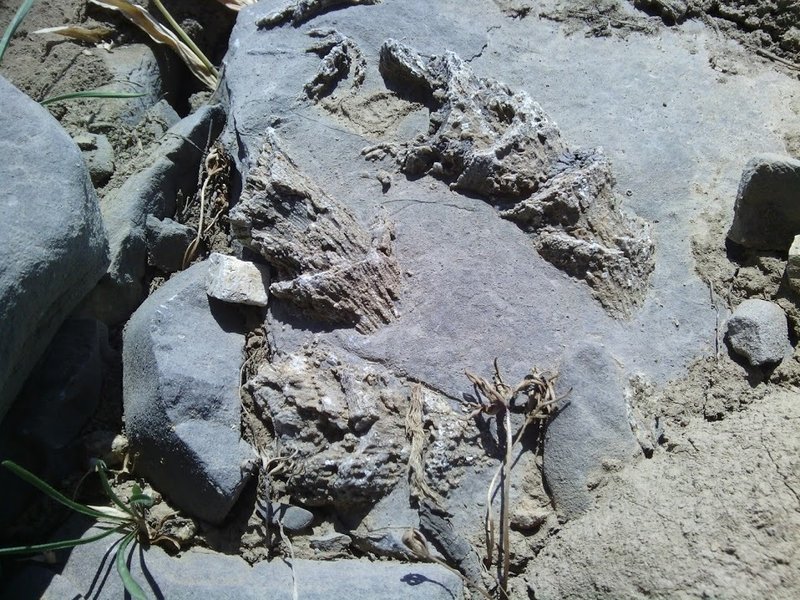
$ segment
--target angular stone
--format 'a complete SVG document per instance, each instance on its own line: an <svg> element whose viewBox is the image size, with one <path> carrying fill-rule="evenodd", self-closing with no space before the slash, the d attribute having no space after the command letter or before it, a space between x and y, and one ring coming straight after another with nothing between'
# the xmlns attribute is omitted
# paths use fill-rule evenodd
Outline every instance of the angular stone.
<svg viewBox="0 0 800 600"><path fill-rule="evenodd" d="M268 291L270 278L269 269L266 265L259 265L215 252L209 256L209 267L206 282L206 291L209 296L225 302L265 307L268 301Z"/></svg>
<svg viewBox="0 0 800 600"><path fill-rule="evenodd" d="M114 151L108 139L105 135L100 135L88 133L84 133L75 137L75 141L82 151L85 160L93 183L97 186L101 186L105 184L114 172Z"/></svg>
<svg viewBox="0 0 800 600"><path fill-rule="evenodd" d="M171 273L181 270L185 253L187 249L196 235L195 230L169 218L159 219L152 215L148 215L146 219L145 235L147 248L147 261L149 265L154 266L166 273Z"/></svg>
<svg viewBox="0 0 800 600"><path fill-rule="evenodd" d="M0 222L0 395L0 420L4 416L28 375L66 317L104 274L108 263L108 244L96 196L80 151L74 142L45 109L0 77L0 130L0 154L4 157L0 165L0 207L4 215Z"/></svg>
<svg viewBox="0 0 800 600"><path fill-rule="evenodd" d="M145 230L147 216L152 215L160 219L175 214L178 192L191 195L196 188L198 171L204 148L209 138L214 139L222 127L225 116L219 105L206 107L185 118L169 130L160 146L149 157L150 164L131 177L121 186L106 196L102 204L103 219L109 233L111 261L108 275L93 292L88 303L94 315L109 324L122 322L139 305L145 296L144 277L147 261L147 251Z"/></svg>
<svg viewBox="0 0 800 600"><path fill-rule="evenodd" d="M787 320L784 311L775 303L759 299L748 299L737 306L727 324L726 339L733 350L745 358L753 366L759 366L781 362L790 349Z"/></svg>
<svg viewBox="0 0 800 600"><path fill-rule="evenodd" d="M563 398L558 412L548 425L545 436L543 468L546 482L552 494L556 509L563 517L574 518L590 509L594 500L589 486L608 468L616 468L628 462L640 453L640 449L629 423L619 368L610 354L602 346L584 342L570 352L560 366L557 392Z"/></svg>
<svg viewBox="0 0 800 600"><path fill-rule="evenodd" d="M764 250L786 251L790 246L794 238L800 231L800 160L775 154L762 154L751 159L747 164L742 174L736 199L733 222L727 235L730 240L746 247Z"/></svg>
<svg viewBox="0 0 800 600"><path fill-rule="evenodd" d="M236 309L207 297L204 285L209 262L204 261L174 276L144 302L126 325L123 342L123 383L125 424L132 451L138 453L137 468L156 488L189 513L212 522L223 521L249 477L254 453L240 437L240 412L239 377L244 345L243 325Z"/></svg>

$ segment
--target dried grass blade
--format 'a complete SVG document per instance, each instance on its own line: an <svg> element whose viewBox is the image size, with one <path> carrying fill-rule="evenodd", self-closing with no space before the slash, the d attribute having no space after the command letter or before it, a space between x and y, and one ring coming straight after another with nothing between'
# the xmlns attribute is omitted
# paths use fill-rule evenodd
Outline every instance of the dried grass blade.
<svg viewBox="0 0 800 600"><path fill-rule="evenodd" d="M65 25L54 27L45 28L30 32L33 34L55 34L74 39L94 44L99 43L114 33L114 29L104 26L86 27L75 25Z"/></svg>
<svg viewBox="0 0 800 600"><path fill-rule="evenodd" d="M131 3L126 0L89 0L90 3L110 10L118 11L143 31L156 42L172 47L196 77L211 90L216 89L218 82L218 74L212 65L211 69L202 61L192 49L178 38L176 34L171 31L159 22L142 7Z"/></svg>

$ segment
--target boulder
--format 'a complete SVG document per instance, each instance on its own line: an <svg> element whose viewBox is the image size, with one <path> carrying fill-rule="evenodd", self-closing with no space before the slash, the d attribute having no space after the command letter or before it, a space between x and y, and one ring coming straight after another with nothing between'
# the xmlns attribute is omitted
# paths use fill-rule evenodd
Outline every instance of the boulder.
<svg viewBox="0 0 800 600"><path fill-rule="evenodd" d="M0 77L0 130L0 152L4 158L0 167L0 204L5 215L0 223L0 340L0 419L4 416L37 361L66 317L104 274L108 263L108 244L95 193L80 151L73 141L45 109Z"/></svg>
<svg viewBox="0 0 800 600"><path fill-rule="evenodd" d="M788 335L788 324L784 311L775 303L758 299L748 299L741 303L734 311L727 325L726 338L733 351L747 359L750 365L757 366L779 363L790 350L790 343Z"/></svg>
<svg viewBox="0 0 800 600"><path fill-rule="evenodd" d="M222 301L264 307L268 304L269 268L265 265L259 265L218 253L212 253L209 257L210 265L207 278L207 295Z"/></svg>
<svg viewBox="0 0 800 600"><path fill-rule="evenodd" d="M748 161L741 178L735 205L733 222L727 235L730 240L745 247L762 250L787 251L800 230L800 160L773 154L762 154Z"/></svg>
<svg viewBox="0 0 800 600"><path fill-rule="evenodd" d="M210 522L221 522L235 502L249 477L254 453L240 437L240 415L239 376L244 346L243 324L236 309L206 296L205 280L209 264L204 261L173 277L147 299L133 315L125 328L123 342L123 385L125 425L132 451L139 455L135 466L159 490L185 511Z"/></svg>
<svg viewBox="0 0 800 600"><path fill-rule="evenodd" d="M574 518L590 509L593 503L591 488L596 486L605 471L617 469L639 454L640 449L629 423L620 371L612 356L601 346L590 343L583 343L570 352L561 365L557 388L558 395L563 397L556 415L549 424L545 435L543 468L546 482L552 494L556 509L562 517Z"/></svg>

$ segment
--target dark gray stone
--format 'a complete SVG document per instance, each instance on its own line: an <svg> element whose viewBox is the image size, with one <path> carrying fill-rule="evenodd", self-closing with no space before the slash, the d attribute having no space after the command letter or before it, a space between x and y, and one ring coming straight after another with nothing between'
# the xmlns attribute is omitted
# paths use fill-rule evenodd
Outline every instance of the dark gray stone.
<svg viewBox="0 0 800 600"><path fill-rule="evenodd" d="M74 440L94 412L99 402L105 368L104 361L108 352L108 331L104 324L93 319L68 319L61 327L21 391L18 402L8 416L15 419L17 433L27 436L48 449L55 450L62 448Z"/></svg>
<svg viewBox="0 0 800 600"><path fill-rule="evenodd" d="M741 177L735 205L733 222L728 233L728 238L741 245L754 249L788 251L796 234L800 233L800 160L775 154L763 154L755 157L747 163Z"/></svg>
<svg viewBox="0 0 800 600"><path fill-rule="evenodd" d="M82 152L88 168L92 181L95 186L101 186L105 184L114 172L114 151L107 137L103 135L88 133L78 135L74 138Z"/></svg>
<svg viewBox="0 0 800 600"><path fill-rule="evenodd" d="M313 521L314 517L313 513L303 508L290 505L284 503L272 502L268 511L264 511L261 506L257 506L257 511L261 517L269 520L270 524L275 525L281 524L286 532L298 532L303 530L310 526Z"/></svg>
<svg viewBox="0 0 800 600"><path fill-rule="evenodd" d="M556 392L565 398L560 402L560 409L548 425L545 436L543 469L546 483L550 490L556 509L562 517L573 518L591 509L593 499L590 488L597 484L604 470L615 470L639 454L639 446L629 424L619 366L602 346L591 343L582 343L570 352L560 366Z"/></svg>
<svg viewBox="0 0 800 600"><path fill-rule="evenodd" d="M182 268L183 259L186 251L196 235L195 230L169 218L159 219L152 215L148 215L146 219L145 235L147 248L147 260L149 265L154 266L167 273L172 273L178 271Z"/></svg>
<svg viewBox="0 0 800 600"><path fill-rule="evenodd" d="M240 437L239 371L242 363L244 343L243 327L236 309L208 298L204 287L208 264L206 260L173 277L147 299L132 316L125 329L123 343L123 383L125 424L132 451L138 453L137 469L178 506L191 514L212 522L220 522L228 513L249 477L254 453Z"/></svg>
<svg viewBox="0 0 800 600"><path fill-rule="evenodd" d="M460 577L438 565L419 563L373 562L365 560L343 560L323 561L279 559L260 562L252 566L238 556L220 554L205 550L189 550L176 557L171 557L158 547L152 547L145 551L135 548L130 555L130 572L150 597L189 600L208 598L220 600L292 600L292 562L295 570L298 595L302 600L325 600L340 597L356 600L460 600L465 597ZM78 546L70 552L60 576L53 584L59 592L69 588L69 583L84 596L101 600L123 598L125 593L112 560L106 554L113 556L113 536L96 543ZM15 598L39 597L28 590L41 589L42 573L38 567L36 572L25 570L14 583ZM57 596L48 589L42 597L55 600L73 596Z"/></svg>
<svg viewBox="0 0 800 600"><path fill-rule="evenodd" d="M105 197L102 206L103 218L109 233L111 260L108 276L98 285L88 300L88 308L100 319L110 324L116 324L127 318L143 299L146 292L143 281L147 259L147 248L145 231L147 215L152 215L159 219L174 216L176 209L176 199L179 192L190 195L196 190L200 162L208 141L215 139L226 117L220 105L206 107L180 121L165 134L163 143L150 155L150 164Z"/></svg>
<svg viewBox="0 0 800 600"><path fill-rule="evenodd" d="M108 245L95 193L79 149L47 111L0 76L0 131L0 154L5 157L0 165L0 206L4 215L0 222L0 391L0 420L4 416L28 375L66 317L99 280L108 266Z"/></svg>
<svg viewBox="0 0 800 600"><path fill-rule="evenodd" d="M727 324L726 339L734 351L745 358L753 366L780 363L791 349L788 333L788 324L784 311L775 303L759 299L748 299L737 306Z"/></svg>

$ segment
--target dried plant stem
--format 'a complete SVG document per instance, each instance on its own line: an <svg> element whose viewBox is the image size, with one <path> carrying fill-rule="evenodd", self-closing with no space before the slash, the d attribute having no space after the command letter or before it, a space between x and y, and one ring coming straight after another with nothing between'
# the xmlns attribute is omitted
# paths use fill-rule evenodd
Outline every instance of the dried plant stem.
<svg viewBox="0 0 800 600"><path fill-rule="evenodd" d="M202 51L196 45L175 20L162 4L161 0L153 0L153 2L175 32L180 38L195 54L201 62L216 79L219 79L219 73Z"/></svg>
<svg viewBox="0 0 800 600"><path fill-rule="evenodd" d="M510 411L506 409L505 414L506 444L505 455L503 467L501 514L501 550L503 557L503 561L500 582L500 590L507 599L508 596L508 583L510 568L510 539L509 535L510 519L510 491L512 455L512 449L513 443L512 439L511 426Z"/></svg>

